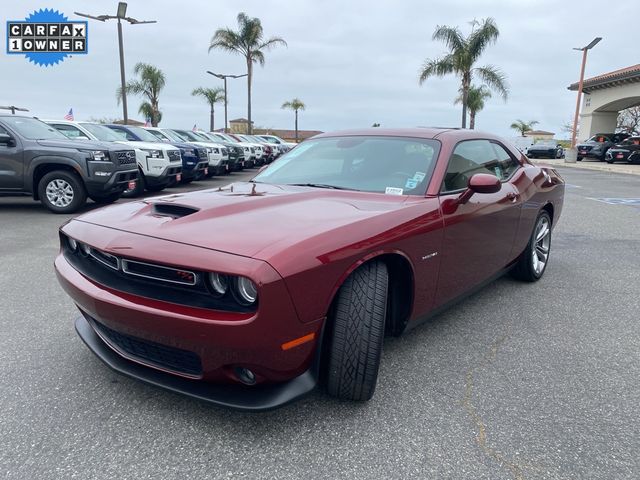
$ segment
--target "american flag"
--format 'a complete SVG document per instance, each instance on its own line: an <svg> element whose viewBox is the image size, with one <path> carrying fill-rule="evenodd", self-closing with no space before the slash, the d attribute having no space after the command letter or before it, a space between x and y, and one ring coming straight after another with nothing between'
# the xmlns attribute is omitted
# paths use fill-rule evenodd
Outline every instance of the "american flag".
<svg viewBox="0 0 640 480"><path fill-rule="evenodd" d="M73 109L71 108L68 113L64 116L64 120L73 121L74 121Z"/></svg>
<svg viewBox="0 0 640 480"><path fill-rule="evenodd" d="M145 127L151 127L151 119L147 117L145 120L144 128Z"/></svg>
<svg viewBox="0 0 640 480"><path fill-rule="evenodd" d="M197 128L197 124L194 124L193 129L192 127L192 131L196 132L198 130Z"/></svg>

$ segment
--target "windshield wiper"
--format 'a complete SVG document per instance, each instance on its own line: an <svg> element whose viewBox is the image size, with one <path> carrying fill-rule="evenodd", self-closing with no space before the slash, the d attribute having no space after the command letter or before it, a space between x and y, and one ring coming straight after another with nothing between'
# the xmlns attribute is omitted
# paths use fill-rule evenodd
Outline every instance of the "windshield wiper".
<svg viewBox="0 0 640 480"><path fill-rule="evenodd" d="M294 184L289 184L287 185L298 186L302 186L318 188L332 189L343 190L347 190L358 191L357 189L342 187L334 185L318 183L298 183Z"/></svg>

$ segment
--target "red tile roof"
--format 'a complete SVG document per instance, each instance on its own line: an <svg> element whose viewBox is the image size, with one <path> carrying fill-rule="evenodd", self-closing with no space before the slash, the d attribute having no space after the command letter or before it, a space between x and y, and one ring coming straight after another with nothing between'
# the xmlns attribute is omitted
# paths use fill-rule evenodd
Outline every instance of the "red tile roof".
<svg viewBox="0 0 640 480"><path fill-rule="evenodd" d="M640 82L640 64L635 64L637 65L630 66L592 77L588 78L583 81L583 90L598 86L606 86L608 83L622 80L633 79ZM577 90L578 88L579 82L575 82L568 87L569 90Z"/></svg>

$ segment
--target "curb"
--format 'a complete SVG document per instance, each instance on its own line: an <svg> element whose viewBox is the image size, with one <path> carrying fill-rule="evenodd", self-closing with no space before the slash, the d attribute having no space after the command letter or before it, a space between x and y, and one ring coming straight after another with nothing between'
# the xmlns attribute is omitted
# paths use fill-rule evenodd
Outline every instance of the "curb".
<svg viewBox="0 0 640 480"><path fill-rule="evenodd" d="M565 163L564 161L560 162L530 159L534 164L550 166L554 168L572 168L586 170L633 175L640 175L640 165L620 165L612 164L614 165L596 163L592 164L579 162L575 163Z"/></svg>

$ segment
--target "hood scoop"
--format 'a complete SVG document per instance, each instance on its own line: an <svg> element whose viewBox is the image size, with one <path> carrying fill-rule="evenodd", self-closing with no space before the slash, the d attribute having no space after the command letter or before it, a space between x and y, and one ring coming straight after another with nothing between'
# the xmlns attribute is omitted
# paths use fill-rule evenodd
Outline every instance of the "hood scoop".
<svg viewBox="0 0 640 480"><path fill-rule="evenodd" d="M151 209L151 214L155 216L159 216L170 217L176 219L188 216L199 211L199 209L193 207L182 205L170 203L163 203L160 202L152 204Z"/></svg>

